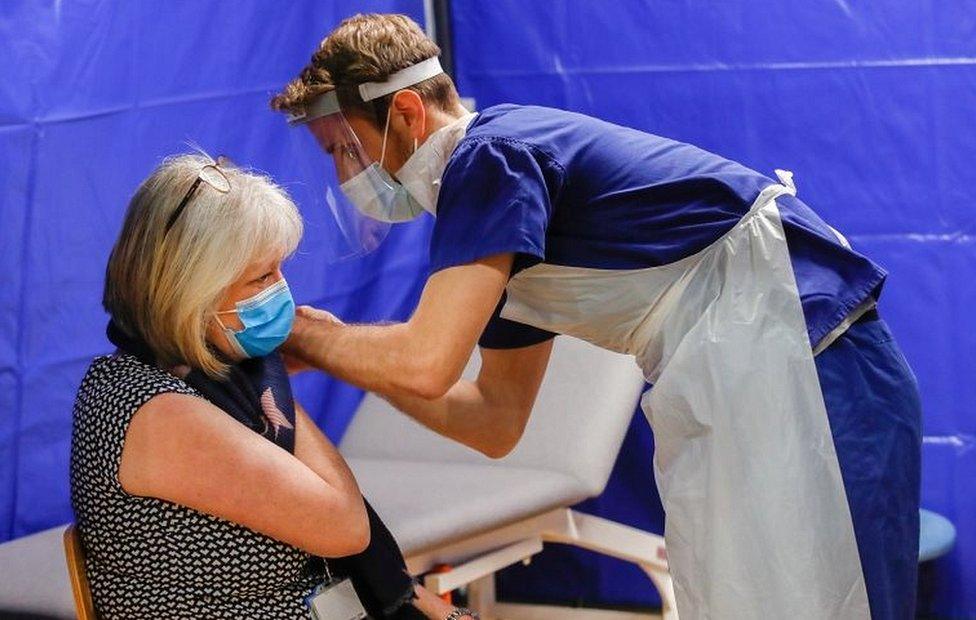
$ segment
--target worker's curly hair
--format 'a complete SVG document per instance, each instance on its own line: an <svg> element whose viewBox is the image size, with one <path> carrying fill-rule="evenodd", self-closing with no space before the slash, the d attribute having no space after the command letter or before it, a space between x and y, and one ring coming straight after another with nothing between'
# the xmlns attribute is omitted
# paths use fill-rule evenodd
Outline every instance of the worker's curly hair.
<svg viewBox="0 0 976 620"><path fill-rule="evenodd" d="M335 89L341 105L344 111L356 110L371 118L381 127L385 122L387 110L392 94L370 102L363 102L358 92L358 85L365 82L384 81L393 73L440 54L440 48L428 38L418 24L403 14L359 14L345 20L322 41L307 66L302 69L298 77L287 84L282 92L272 98L270 104L275 111L296 112L321 93ZM425 102L446 110L460 103L452 80L447 74L441 74L409 87L420 95Z"/></svg>

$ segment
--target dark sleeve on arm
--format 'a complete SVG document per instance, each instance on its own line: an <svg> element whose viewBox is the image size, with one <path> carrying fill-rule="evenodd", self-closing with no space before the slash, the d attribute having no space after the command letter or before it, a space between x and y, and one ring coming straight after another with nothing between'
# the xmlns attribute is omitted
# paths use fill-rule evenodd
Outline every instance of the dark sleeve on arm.
<svg viewBox="0 0 976 620"><path fill-rule="evenodd" d="M547 156L531 146L516 141L498 138L480 138L462 142L452 156L443 177L437 205L437 213L430 246L430 272L470 263L489 256L506 253L517 253L519 262L531 264L544 259L546 231L552 212L551 197L557 195L562 182L562 169Z"/></svg>
<svg viewBox="0 0 976 620"><path fill-rule="evenodd" d="M500 317L500 313L506 301L506 297L504 293L499 303L484 330L479 340L479 346L488 349L511 349L529 346L540 343L553 338L556 334L552 332Z"/></svg>
<svg viewBox="0 0 976 620"><path fill-rule="evenodd" d="M437 205L437 214L430 247L430 273L447 268L470 263L489 256L507 253L515 254L514 272L542 261L544 257L546 232L552 211L552 200L558 193L563 181L562 169L545 154L521 142L498 138L462 141L445 171ZM484 348L507 349L528 346L553 338L553 333L502 318L500 313L505 301L504 294L478 342Z"/></svg>

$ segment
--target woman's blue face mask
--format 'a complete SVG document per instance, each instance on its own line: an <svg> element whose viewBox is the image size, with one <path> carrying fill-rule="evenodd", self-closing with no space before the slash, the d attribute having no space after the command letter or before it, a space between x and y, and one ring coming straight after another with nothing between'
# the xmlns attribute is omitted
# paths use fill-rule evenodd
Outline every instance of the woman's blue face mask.
<svg viewBox="0 0 976 620"><path fill-rule="evenodd" d="M253 358L266 356L283 344L290 333L295 317L295 304L286 280L282 279L252 297L236 302L234 310L216 312L218 322L231 346L243 357ZM236 313L244 327L240 331L226 327L218 315Z"/></svg>

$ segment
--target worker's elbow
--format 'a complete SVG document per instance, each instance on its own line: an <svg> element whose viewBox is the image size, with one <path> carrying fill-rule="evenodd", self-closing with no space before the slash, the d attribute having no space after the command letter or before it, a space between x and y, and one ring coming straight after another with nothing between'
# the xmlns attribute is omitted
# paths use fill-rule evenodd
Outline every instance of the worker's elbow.
<svg viewBox="0 0 976 620"><path fill-rule="evenodd" d="M445 364L436 360L420 363L414 373L406 387L410 394L428 400L435 400L444 396L457 381L460 377L460 372L456 372Z"/></svg>
<svg viewBox="0 0 976 620"><path fill-rule="evenodd" d="M434 378L418 378L407 388L410 395L431 401L436 400L444 396L450 388L450 385Z"/></svg>
<svg viewBox="0 0 976 620"><path fill-rule="evenodd" d="M492 435L491 440L478 448L479 452L492 459L501 459L512 453L520 441L524 431L524 425L520 425L514 426L508 426L504 428L497 429Z"/></svg>
<svg viewBox="0 0 976 620"><path fill-rule="evenodd" d="M489 458L494 459L501 459L509 455L514 449L518 442L507 442L503 443L494 441L490 444L478 448L480 452Z"/></svg>

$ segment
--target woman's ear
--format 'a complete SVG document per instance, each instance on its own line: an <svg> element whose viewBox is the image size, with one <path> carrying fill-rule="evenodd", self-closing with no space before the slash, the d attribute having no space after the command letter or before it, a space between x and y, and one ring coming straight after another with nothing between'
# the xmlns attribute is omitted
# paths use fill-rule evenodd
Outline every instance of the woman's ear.
<svg viewBox="0 0 976 620"><path fill-rule="evenodd" d="M421 141L425 138L426 126L426 110L422 99L418 93L408 89L397 91L391 102L394 113L390 123L402 124L402 130L412 138Z"/></svg>

